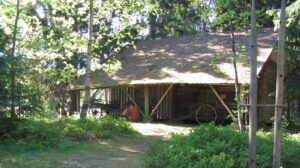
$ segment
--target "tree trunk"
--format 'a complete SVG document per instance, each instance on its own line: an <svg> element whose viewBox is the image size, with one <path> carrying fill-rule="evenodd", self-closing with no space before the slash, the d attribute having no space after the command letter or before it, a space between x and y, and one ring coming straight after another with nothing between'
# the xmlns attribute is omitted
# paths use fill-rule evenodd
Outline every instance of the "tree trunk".
<svg viewBox="0 0 300 168"><path fill-rule="evenodd" d="M66 98L64 93L61 98L61 116L67 116L67 109L66 111L65 106Z"/></svg>
<svg viewBox="0 0 300 168"><path fill-rule="evenodd" d="M235 75L235 92L237 107L238 120L239 130L241 132L243 131L242 126L241 114L240 97L240 89L239 85L238 74L236 62L237 57L236 55L235 40L234 29L231 25L231 45L233 56L233 63Z"/></svg>
<svg viewBox="0 0 300 168"><path fill-rule="evenodd" d="M87 61L86 69L86 73L85 90L85 97L81 112L80 117L81 118L86 118L87 112L89 110L90 104L90 93L91 71L91 58L92 44L92 40L93 22L93 0L89 0L89 8L90 12L89 17L89 25L88 30L89 34L88 45L87 58L86 63Z"/></svg>
<svg viewBox="0 0 300 168"><path fill-rule="evenodd" d="M156 31L157 23L156 18L157 20L157 18L155 14L151 13L150 12L149 16L150 32L149 30L150 36L151 38L155 39L156 37L156 32L157 30Z"/></svg>
<svg viewBox="0 0 300 168"><path fill-rule="evenodd" d="M277 69L276 90L276 102L275 100L276 105L281 105L283 104L283 100L284 94L283 96L284 82L284 60L285 36L285 9L286 3L285 5L285 0L282 0L281 3L280 23L279 38L278 48ZM282 124L282 119L283 107L276 106L275 109L274 131L274 140L273 161L273 168L278 168L280 167L281 157L281 144Z"/></svg>
<svg viewBox="0 0 300 168"><path fill-rule="evenodd" d="M255 168L256 166L256 141L257 121L257 56L256 27L256 23L255 4L255 0L252 0L251 19L251 29L250 46L251 44L250 53L250 64L251 68L250 83L250 102L249 123L249 153L248 164L248 168Z"/></svg>
<svg viewBox="0 0 300 168"><path fill-rule="evenodd" d="M18 23L20 12L20 0L17 0L17 8L15 21L13 33L13 41L11 55L12 60L11 67L11 114L11 118L16 118L15 107L16 101L16 97L15 80L16 76L15 71L15 58L14 60L15 54L16 42L16 38Z"/></svg>
<svg viewBox="0 0 300 168"><path fill-rule="evenodd" d="M69 92L70 101L69 108L69 115L72 116L77 110L77 90L73 90Z"/></svg>

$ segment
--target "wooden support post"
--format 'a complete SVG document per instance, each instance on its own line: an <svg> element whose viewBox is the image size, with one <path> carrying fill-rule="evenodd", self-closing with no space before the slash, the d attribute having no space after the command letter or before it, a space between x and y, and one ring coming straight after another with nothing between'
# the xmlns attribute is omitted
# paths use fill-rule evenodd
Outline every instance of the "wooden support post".
<svg viewBox="0 0 300 168"><path fill-rule="evenodd" d="M77 90L72 90L70 91L69 92L70 99L69 110L69 114L70 116L74 114L77 110Z"/></svg>
<svg viewBox="0 0 300 168"><path fill-rule="evenodd" d="M174 84L171 84L162 96L156 105L152 110L150 116L152 116L161 103L167 95L172 88Z"/></svg>
<svg viewBox="0 0 300 168"><path fill-rule="evenodd" d="M105 104L109 104L107 103L108 101L108 94L107 89L108 88L104 89L105 103Z"/></svg>
<svg viewBox="0 0 300 168"><path fill-rule="evenodd" d="M285 46L285 21L286 23L285 15L285 11L286 5L285 0L281 0L281 4L280 23L279 37L278 48L277 69L276 88L276 96L275 105L279 105L283 104L284 92L284 62L285 50L284 52ZM282 124L282 119L283 107L276 106L275 110L274 131L274 139L273 160L273 168L278 168L280 167L281 159L281 144Z"/></svg>
<svg viewBox="0 0 300 168"><path fill-rule="evenodd" d="M235 119L236 118L233 113L226 104L220 96L212 85L209 85L211 89L216 96L219 100L221 103L225 108L232 118Z"/></svg>
<svg viewBox="0 0 300 168"><path fill-rule="evenodd" d="M120 87L120 106L122 110L123 108L123 103L124 105L123 98L123 87Z"/></svg>
<svg viewBox="0 0 300 168"><path fill-rule="evenodd" d="M77 90L76 93L76 105L77 103L76 111L80 113L81 106L80 105L80 90Z"/></svg>
<svg viewBox="0 0 300 168"><path fill-rule="evenodd" d="M251 17L251 24L250 51L250 101L249 122L249 145L248 164L248 168L255 168L256 166L256 141L257 121L257 42L256 27L255 0L252 0Z"/></svg>
<svg viewBox="0 0 300 168"><path fill-rule="evenodd" d="M109 104L111 102L112 94L111 95L112 89L110 88L106 88L105 91L105 104Z"/></svg>
<svg viewBox="0 0 300 168"><path fill-rule="evenodd" d="M144 117L144 121L147 122L151 121L150 108L150 106L149 97L150 99L149 94L149 86L145 85L144 88L144 110L145 112Z"/></svg>

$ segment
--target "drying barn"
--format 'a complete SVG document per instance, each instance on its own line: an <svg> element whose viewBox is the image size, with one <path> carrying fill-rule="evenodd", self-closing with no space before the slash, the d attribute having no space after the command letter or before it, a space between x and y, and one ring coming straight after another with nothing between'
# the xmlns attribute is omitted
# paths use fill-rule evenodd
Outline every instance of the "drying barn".
<svg viewBox="0 0 300 168"><path fill-rule="evenodd" d="M189 35L177 37L139 41L136 46L124 49L112 59L91 73L91 89L104 89L107 104L118 108L121 112L127 102L131 102L138 105L142 108L143 120L163 120L194 119L200 122L216 121L221 124L228 121L227 116L234 117L235 104L234 79L234 70L232 62L231 38L229 33L204 33L206 34ZM273 49L277 42L277 33L274 33L272 29L259 29L257 33L258 53L258 65L257 69L258 87L258 104L274 104L274 98L272 94L275 90L276 64ZM238 75L240 87L243 94L243 104L248 102L247 94L250 77L249 47L250 41L250 32L235 32L236 43ZM263 122L268 123L272 121L270 119L273 115L274 109L269 107L258 108L258 122ZM84 75L67 87L69 90L79 98L79 90L84 90ZM78 102L76 108L72 109L78 112Z"/></svg>

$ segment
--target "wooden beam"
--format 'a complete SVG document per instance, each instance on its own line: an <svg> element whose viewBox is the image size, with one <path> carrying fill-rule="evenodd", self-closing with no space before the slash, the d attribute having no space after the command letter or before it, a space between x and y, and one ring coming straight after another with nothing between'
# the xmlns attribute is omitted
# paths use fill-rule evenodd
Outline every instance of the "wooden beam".
<svg viewBox="0 0 300 168"><path fill-rule="evenodd" d="M76 92L76 102L77 108L76 106L76 111L80 113L80 92L82 91L78 90Z"/></svg>
<svg viewBox="0 0 300 168"><path fill-rule="evenodd" d="M120 105L122 110L124 102L123 99L123 89L124 91L123 87L120 87Z"/></svg>
<svg viewBox="0 0 300 168"><path fill-rule="evenodd" d="M269 104L257 104L257 107L287 107L287 105L283 105ZM241 104L241 106L250 107L250 104Z"/></svg>
<svg viewBox="0 0 300 168"><path fill-rule="evenodd" d="M279 34L278 51L277 64L276 93L276 97L275 104L280 105L278 104L283 104L284 100L284 67L285 47L285 26L286 21L285 14L286 6L286 2L285 0L281 0L280 24ZM274 130L274 138L273 159L273 168L279 168L281 165L281 146L282 126L282 120L283 108L281 107L276 107L275 109Z"/></svg>
<svg viewBox="0 0 300 168"><path fill-rule="evenodd" d="M167 95L172 88L174 84L171 84L162 96L154 108L153 108L151 113L150 116L152 116L161 103Z"/></svg>
<svg viewBox="0 0 300 168"><path fill-rule="evenodd" d="M134 104L135 106L139 106L138 105L136 102L128 92L126 89L124 92L128 97ZM143 116L145 116L145 115L142 110L140 111Z"/></svg>
<svg viewBox="0 0 300 168"><path fill-rule="evenodd" d="M255 168L256 166L256 141L257 121L257 40L256 25L255 0L252 0L251 17L251 26L250 47L250 93L249 97L250 101L249 118L249 134L248 139L249 145L248 150L249 148L248 159L248 168Z"/></svg>
<svg viewBox="0 0 300 168"><path fill-rule="evenodd" d="M212 85L209 85L211 89L216 96L219 100L221 103L225 108L230 115L231 117L235 119L236 118L233 113L226 104L220 96Z"/></svg>
<svg viewBox="0 0 300 168"><path fill-rule="evenodd" d="M149 86L145 85L144 88L144 111L145 109L144 121L147 122L151 121L150 108L150 104L149 97L150 99L149 94Z"/></svg>
<svg viewBox="0 0 300 168"><path fill-rule="evenodd" d="M70 100L69 107L69 115L73 115L77 110L77 90L70 90L69 93ZM19 103L20 105L20 100Z"/></svg>

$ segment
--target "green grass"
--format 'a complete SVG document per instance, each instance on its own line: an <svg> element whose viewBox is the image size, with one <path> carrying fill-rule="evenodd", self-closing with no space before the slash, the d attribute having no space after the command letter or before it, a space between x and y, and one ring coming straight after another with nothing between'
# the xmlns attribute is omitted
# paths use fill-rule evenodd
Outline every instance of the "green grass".
<svg viewBox="0 0 300 168"><path fill-rule="evenodd" d="M59 147L54 149L50 149L41 151L25 151L21 152L11 151L6 151L0 150L0 168L20 168L29 167L33 168L48 167L80 167L80 164L84 165L88 165L92 164L96 160L106 160L107 158L116 157L113 153L107 152L112 150L113 146L119 141L109 139L97 140L90 142L82 142L74 143L67 147Z"/></svg>
<svg viewBox="0 0 300 168"><path fill-rule="evenodd" d="M78 120L70 118L46 119L37 118L27 119L23 119L16 122L7 121L5 126L1 125L0 134L0 168L17 168L32 167L30 168L51 167L55 168L58 167L97 167L101 164L106 164L106 167L112 167L108 164L123 164L116 161L107 162L107 160L122 158L124 156L114 148L121 143L126 143L133 138L142 138L139 134L131 128L131 124L125 120L121 119L116 119L109 117L105 117L102 119L78 119ZM126 157L131 157L127 153ZM136 159L134 155L132 159Z"/></svg>
<svg viewBox="0 0 300 168"><path fill-rule="evenodd" d="M23 119L16 122L8 122L8 125L0 129L0 144L2 149L9 151L18 151L45 150L55 148L61 148L71 146L77 142L85 141L89 141L96 140L100 138L110 138L126 136L131 136L137 133L131 128L130 123L125 120L121 119L116 119L109 117L105 117L101 119L78 119L78 120L70 118L48 119ZM11 125L9 124L14 123Z"/></svg>

